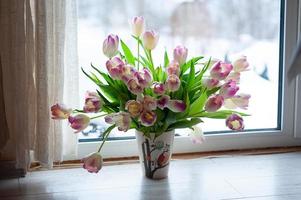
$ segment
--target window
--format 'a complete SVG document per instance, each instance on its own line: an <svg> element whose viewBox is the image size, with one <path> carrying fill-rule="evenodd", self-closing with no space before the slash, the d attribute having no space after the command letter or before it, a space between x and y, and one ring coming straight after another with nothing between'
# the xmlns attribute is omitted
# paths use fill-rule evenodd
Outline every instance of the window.
<svg viewBox="0 0 301 200"><path fill-rule="evenodd" d="M163 60L162 56L165 48L170 52L177 44L182 44L189 48L189 56L202 55L212 55L217 58L222 58L230 62L234 55L246 54L252 69L248 72L244 73L240 84L243 91L251 94L251 102L248 111L252 116L245 118L246 129L245 133L233 133L225 130L224 120L218 121L207 120L201 127L208 135L207 142L200 146L191 144L187 136L188 130L181 130L176 133L181 136L175 139L175 152L187 152L235 148L245 148L265 146L278 146L294 144L298 142L292 138L294 123L294 99L295 93L294 86L287 84L284 77L290 53L295 45L297 36L297 27L298 5L295 1L273 0L228 0L194 1L184 0L170 1L130 0L132 1L87 0L79 2L79 32L78 39L80 65L89 72L91 62L104 70L105 58L102 54L102 42L106 35L110 33L118 34L122 39L129 39L130 31L128 20L136 15L142 15L146 18L147 26L160 32L160 44L155 50L155 61ZM136 147L133 140L133 130L126 133L116 131L112 133L111 141L104 146L105 156L110 157L132 155L136 155ZM94 150L98 142L96 140L103 130L105 123L98 120L93 122L90 128L84 131L79 144L80 155L88 149ZM86 89L92 90L96 87L81 74L81 85L80 92L82 96ZM127 40L128 46L134 46L134 40ZM84 141L95 141L90 143ZM119 150L124 148L124 152Z"/></svg>

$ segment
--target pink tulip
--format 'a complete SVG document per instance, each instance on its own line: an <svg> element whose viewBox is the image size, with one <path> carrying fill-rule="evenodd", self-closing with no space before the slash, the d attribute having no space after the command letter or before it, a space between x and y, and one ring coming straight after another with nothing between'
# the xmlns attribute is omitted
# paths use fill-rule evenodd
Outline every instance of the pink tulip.
<svg viewBox="0 0 301 200"><path fill-rule="evenodd" d="M148 69L144 68L142 72L137 72L134 74L138 81L139 85L143 87L144 88L150 86L152 82L152 76Z"/></svg>
<svg viewBox="0 0 301 200"><path fill-rule="evenodd" d="M156 121L157 117L156 113L152 111L146 111L148 110L144 111L143 111L140 116L140 120L142 125L145 126L150 126L154 125L154 124Z"/></svg>
<svg viewBox="0 0 301 200"><path fill-rule="evenodd" d="M173 75L169 75L166 81L166 85L167 89L168 90L173 92L178 90L180 86L180 80L177 75L171 74Z"/></svg>
<svg viewBox="0 0 301 200"><path fill-rule="evenodd" d="M240 56L238 59L233 62L233 70L236 72L240 72L247 71L249 66L249 64L247 60L247 57L245 56Z"/></svg>
<svg viewBox="0 0 301 200"><path fill-rule="evenodd" d="M103 51L104 55L105 55L109 58L111 58L117 54L118 52L119 41L119 37L116 35L111 34L104 40L103 45Z"/></svg>
<svg viewBox="0 0 301 200"><path fill-rule="evenodd" d="M244 125L242 117L237 114L233 114L229 116L226 120L226 126L231 129L234 130L235 130L239 131L244 129Z"/></svg>
<svg viewBox="0 0 301 200"><path fill-rule="evenodd" d="M193 128L193 130L189 135L191 139L194 144L202 144L205 140L205 139L202 129L195 125L196 126L191 127Z"/></svg>
<svg viewBox="0 0 301 200"><path fill-rule="evenodd" d="M179 76L180 72L180 67L178 62L174 61L172 61L167 68L167 74L170 75L175 74L173 75Z"/></svg>
<svg viewBox="0 0 301 200"><path fill-rule="evenodd" d="M102 104L101 100L99 96L96 92L91 92L87 91L86 93L85 102L84 109L83 107L84 112L88 113L91 112L98 112L101 108Z"/></svg>
<svg viewBox="0 0 301 200"><path fill-rule="evenodd" d="M168 101L169 103L170 97L168 95L164 95L160 97L157 101L157 105L161 110L162 108L162 110L168 106Z"/></svg>
<svg viewBox="0 0 301 200"><path fill-rule="evenodd" d="M235 81L233 81L231 80L227 82L222 85L220 89L219 94L223 96L224 98L228 98L232 97L236 94L239 89L239 87L237 86Z"/></svg>
<svg viewBox="0 0 301 200"><path fill-rule="evenodd" d="M153 85L153 90L155 94L160 95L164 94L165 92L165 85L162 83L155 82Z"/></svg>
<svg viewBox="0 0 301 200"><path fill-rule="evenodd" d="M214 112L221 108L222 104L223 106L224 100L223 96L216 94L218 95L214 95L210 97L209 97L205 105L205 110L208 112Z"/></svg>
<svg viewBox="0 0 301 200"><path fill-rule="evenodd" d="M135 117L139 116L143 109L143 107L141 103L137 101L133 100L129 100L126 104L125 107L126 111L127 109L129 113L130 113L131 117Z"/></svg>
<svg viewBox="0 0 301 200"><path fill-rule="evenodd" d="M134 76L137 71L135 68L129 65L125 65L122 72L121 79L121 81L122 79L124 83L127 83L129 80L134 79L135 79L135 76Z"/></svg>
<svg viewBox="0 0 301 200"><path fill-rule="evenodd" d="M155 98L151 97L152 96L145 95L143 101L143 106L144 110L149 110L147 111L156 110L157 106L157 102Z"/></svg>
<svg viewBox="0 0 301 200"><path fill-rule="evenodd" d="M127 82L127 86L130 92L137 95L142 93L143 91L143 87L140 86L136 79L132 79Z"/></svg>
<svg viewBox="0 0 301 200"><path fill-rule="evenodd" d="M210 90L211 89L212 89L219 86L219 80L211 78L205 78L204 80L203 78L203 83L204 87L205 87Z"/></svg>
<svg viewBox="0 0 301 200"><path fill-rule="evenodd" d="M103 161L102 157L99 152L95 152L82 159L81 162L83 162L83 168L87 170L88 172L93 173L98 173L100 169L101 169L103 165Z"/></svg>
<svg viewBox="0 0 301 200"><path fill-rule="evenodd" d="M247 109L249 102L249 100L251 96L247 94L241 94L237 95L231 98L225 100L225 102L224 106L229 109L237 109L235 108Z"/></svg>
<svg viewBox="0 0 301 200"><path fill-rule="evenodd" d="M159 36L156 32L151 30L152 31L148 31L144 32L143 37L143 41L144 47L148 50L153 50L156 46L158 42L159 38Z"/></svg>
<svg viewBox="0 0 301 200"><path fill-rule="evenodd" d="M119 131L123 131L125 132L130 128L131 120L132 122L131 117L129 113L121 111L122 112L114 113L110 114L105 117L105 122L109 124L115 124L118 128Z"/></svg>
<svg viewBox="0 0 301 200"><path fill-rule="evenodd" d="M225 80L226 81L230 81L231 80L236 82L237 83L241 82L240 81L240 73L238 72L231 72L227 77Z"/></svg>
<svg viewBox="0 0 301 200"><path fill-rule="evenodd" d="M125 66L123 61L119 58L117 57L115 57L111 59L106 62L106 67L110 75L113 79L121 79L122 76L125 70Z"/></svg>
<svg viewBox="0 0 301 200"><path fill-rule="evenodd" d="M140 37L142 33L144 30L145 25L144 22L144 18L141 16L137 16L133 18L131 22L133 35L137 37Z"/></svg>
<svg viewBox="0 0 301 200"><path fill-rule="evenodd" d="M220 61L216 62L212 67L212 68L210 72L212 78L220 80L224 80L229 74L233 68L234 67L230 64L224 63Z"/></svg>
<svg viewBox="0 0 301 200"><path fill-rule="evenodd" d="M169 100L167 107L172 111L175 112L184 112L186 108L186 106L185 102L184 102L180 100Z"/></svg>
<svg viewBox="0 0 301 200"><path fill-rule="evenodd" d="M82 114L79 114L73 117L71 116L70 115L68 119L71 127L72 128L76 130L75 133L77 133L83 130L88 127L88 126L90 122L90 118L86 115Z"/></svg>
<svg viewBox="0 0 301 200"><path fill-rule="evenodd" d="M52 117L50 118L55 119L67 119L70 115L72 111L72 109L68 108L63 104L58 104L58 103L54 105L51 108Z"/></svg>
<svg viewBox="0 0 301 200"><path fill-rule="evenodd" d="M181 65L185 63L187 58L188 53L188 49L186 47L182 46L178 46L174 49L173 56L174 56L174 60L178 62Z"/></svg>

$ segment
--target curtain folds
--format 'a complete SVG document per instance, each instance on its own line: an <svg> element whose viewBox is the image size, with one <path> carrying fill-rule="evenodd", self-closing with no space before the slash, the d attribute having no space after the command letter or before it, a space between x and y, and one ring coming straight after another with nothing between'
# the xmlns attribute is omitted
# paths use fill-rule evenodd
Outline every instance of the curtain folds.
<svg viewBox="0 0 301 200"><path fill-rule="evenodd" d="M3 84L3 95L0 91L0 98L4 103L5 113L1 113L1 117L7 121L8 131L2 131L2 123L0 123L1 129L0 138L6 136L6 145L2 150L2 155L6 155L6 157L16 159L18 168L27 168L31 159L39 161L46 166L51 167L54 161L60 161L64 159L74 159L76 155L76 137L67 127L66 123L51 120L50 106L58 102L65 102L72 106L77 106L78 92L77 28L77 13L75 0L49 0L45 1L35 0L3 0L0 2L1 8L1 35L0 39L1 47L2 72Z"/></svg>

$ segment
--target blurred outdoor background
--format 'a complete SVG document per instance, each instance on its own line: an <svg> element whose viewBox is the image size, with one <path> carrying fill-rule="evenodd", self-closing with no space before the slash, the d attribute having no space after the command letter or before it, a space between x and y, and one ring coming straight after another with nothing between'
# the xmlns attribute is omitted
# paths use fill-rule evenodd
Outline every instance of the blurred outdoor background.
<svg viewBox="0 0 301 200"><path fill-rule="evenodd" d="M116 34L126 42L135 51L137 46L131 35L129 20L135 16L144 16L146 21L147 29L153 29L160 33L159 45L154 50L155 64L163 63L163 55L166 48L171 58L173 48L180 44L185 45L189 50L188 57L203 55L225 60L231 62L236 55L246 55L250 64L250 71L242 73L240 87L242 92L251 94L249 108L246 112L253 116L245 117L245 129L266 129L277 128L278 101L280 32L280 0L170 0L83 0L78 2L78 35L79 65L89 72L91 63L105 71L106 58L102 53L102 43L106 36L111 33ZM103 120L97 119L92 122L91 126L86 129L79 139L90 138L97 138L107 126ZM216 131L227 130L224 120L206 120L200 127L205 131ZM80 85L81 105L83 105L85 91L96 89L95 85L80 72ZM122 132L114 131L112 137L132 136L134 131ZM187 135L187 131L180 130L178 134Z"/></svg>

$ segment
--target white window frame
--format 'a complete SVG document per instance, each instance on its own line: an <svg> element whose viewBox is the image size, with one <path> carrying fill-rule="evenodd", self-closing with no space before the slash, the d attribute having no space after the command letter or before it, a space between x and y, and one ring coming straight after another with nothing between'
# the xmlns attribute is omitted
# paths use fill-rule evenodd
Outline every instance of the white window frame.
<svg viewBox="0 0 301 200"><path fill-rule="evenodd" d="M297 44L298 39L300 35L301 25L300 21L301 5L300 6L301 0L285 0L285 5L284 20L283 53L284 73L283 71L282 102L281 130L250 131L247 133L239 133L235 132L231 133L206 135L206 141L200 145L193 145L189 137L181 136L175 138L173 152L176 153L202 152L207 151L230 150L235 149L246 149L272 147L295 146L301 146L301 77L289 83L286 76L292 53ZM137 145L135 139L131 139L129 140L107 141L102 150L102 154L105 158L137 156L138 152ZM78 144L78 158L81 158L98 149L100 142L87 142Z"/></svg>

